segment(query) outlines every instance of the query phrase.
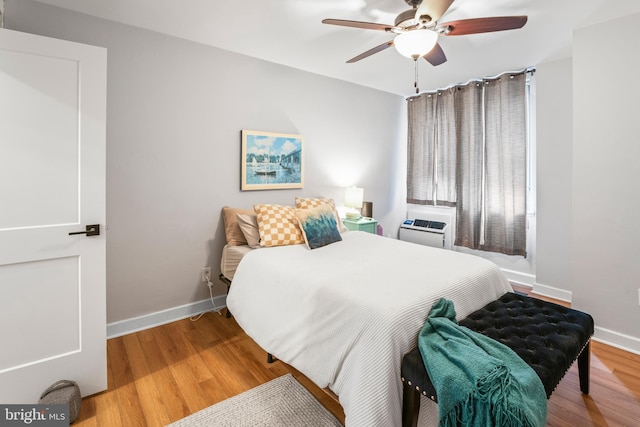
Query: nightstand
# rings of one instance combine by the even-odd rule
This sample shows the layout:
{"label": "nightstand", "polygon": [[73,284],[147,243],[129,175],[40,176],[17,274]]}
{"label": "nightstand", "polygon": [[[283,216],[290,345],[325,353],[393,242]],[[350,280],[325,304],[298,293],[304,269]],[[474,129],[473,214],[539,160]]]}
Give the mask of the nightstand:
{"label": "nightstand", "polygon": [[342,221],[346,228],[352,231],[363,231],[368,232],[373,234],[377,234],[377,221],[372,218],[362,217],[358,219],[349,219],[343,218]]}

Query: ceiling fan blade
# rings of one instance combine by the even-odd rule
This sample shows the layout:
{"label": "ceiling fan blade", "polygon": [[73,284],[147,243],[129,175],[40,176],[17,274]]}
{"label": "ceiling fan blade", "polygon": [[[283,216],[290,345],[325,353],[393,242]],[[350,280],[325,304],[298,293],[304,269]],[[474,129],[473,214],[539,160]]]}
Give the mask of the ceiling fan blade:
{"label": "ceiling fan blade", "polygon": [[415,18],[417,20],[426,19],[428,23],[439,20],[449,8],[454,0],[423,0],[419,6],[416,11]]}
{"label": "ceiling fan blade", "polygon": [[457,20],[444,23],[438,25],[438,29],[444,29],[444,35],[464,35],[509,30],[522,28],[527,22],[527,16],[506,16],[502,17],[492,17],[468,19]]}
{"label": "ceiling fan blade", "polygon": [[386,49],[393,45],[393,40],[386,42],[379,45],[345,62],[349,63],[353,63],[377,53]]}
{"label": "ceiling fan blade", "polygon": [[375,30],[385,31],[389,31],[394,27],[390,25],[384,24],[375,23],[358,21],[347,20],[335,19],[324,19],[321,23],[342,26],[357,28]]}
{"label": "ceiling fan blade", "polygon": [[438,42],[430,52],[422,57],[432,65],[436,66],[440,65],[447,61],[446,56],[442,48]]}

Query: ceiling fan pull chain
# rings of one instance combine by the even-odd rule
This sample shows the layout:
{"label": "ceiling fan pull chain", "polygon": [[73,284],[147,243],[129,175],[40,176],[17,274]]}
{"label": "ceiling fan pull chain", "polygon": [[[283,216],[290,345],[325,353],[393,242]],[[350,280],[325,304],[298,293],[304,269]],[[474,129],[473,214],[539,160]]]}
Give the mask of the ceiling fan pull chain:
{"label": "ceiling fan pull chain", "polygon": [[419,93],[418,80],[419,76],[418,75],[418,63],[417,59],[414,59],[415,69],[414,85],[416,92],[416,94]]}

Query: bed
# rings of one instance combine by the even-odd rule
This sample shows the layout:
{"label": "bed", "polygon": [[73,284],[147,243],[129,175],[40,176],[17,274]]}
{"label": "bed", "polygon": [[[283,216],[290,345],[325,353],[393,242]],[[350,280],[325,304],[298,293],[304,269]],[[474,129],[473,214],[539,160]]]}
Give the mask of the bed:
{"label": "bed", "polygon": [[233,246],[228,244],[223,248],[220,267],[222,276],[225,278],[229,285],[233,280],[237,268],[241,260],[252,248],[247,245],[237,245]]}
{"label": "bed", "polygon": [[321,388],[328,388],[337,395],[345,413],[347,427],[397,426],[401,424],[402,387],[400,379],[400,366],[403,355],[415,347],[418,333],[424,322],[432,304],[441,297],[452,299],[459,319],[513,289],[496,265],[480,257],[428,247],[357,231],[341,233],[341,240],[312,250],[303,244],[288,245],[257,249],[245,248],[233,272],[232,283],[227,298],[227,305],[237,322],[250,337],[267,352],[299,370]]}

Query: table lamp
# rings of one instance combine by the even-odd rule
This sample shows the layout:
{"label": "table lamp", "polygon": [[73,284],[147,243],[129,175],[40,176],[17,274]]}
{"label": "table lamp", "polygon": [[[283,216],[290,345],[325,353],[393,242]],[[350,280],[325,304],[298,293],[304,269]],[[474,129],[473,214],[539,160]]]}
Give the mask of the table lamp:
{"label": "table lamp", "polygon": [[359,209],[361,209],[363,205],[363,196],[364,190],[361,188],[353,187],[349,187],[345,189],[345,207],[349,208],[346,212],[346,219],[359,219],[361,216]]}

